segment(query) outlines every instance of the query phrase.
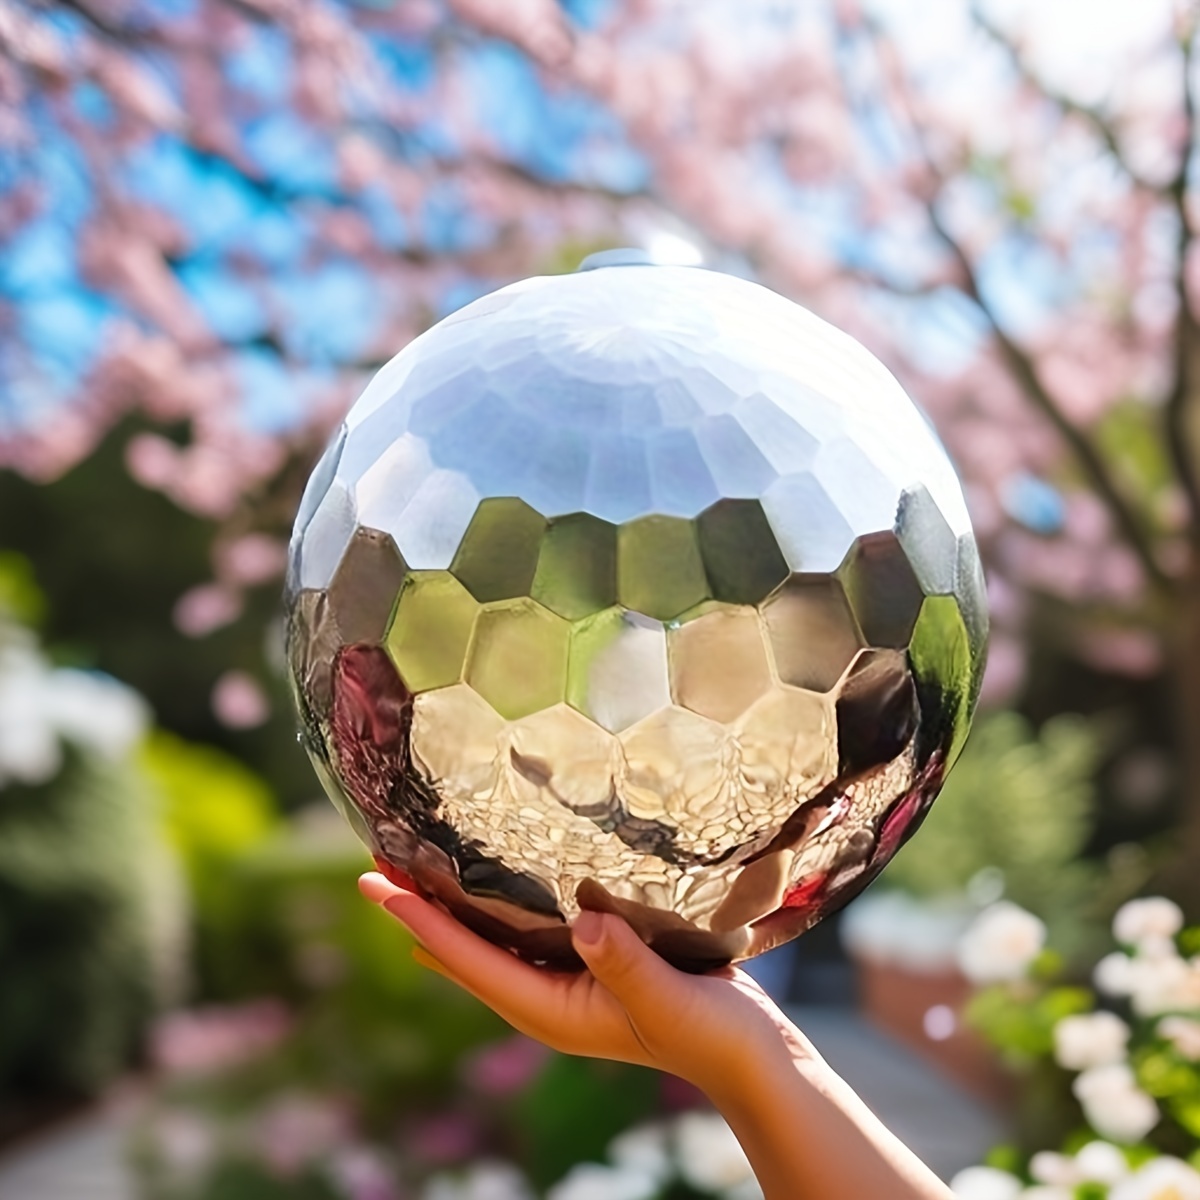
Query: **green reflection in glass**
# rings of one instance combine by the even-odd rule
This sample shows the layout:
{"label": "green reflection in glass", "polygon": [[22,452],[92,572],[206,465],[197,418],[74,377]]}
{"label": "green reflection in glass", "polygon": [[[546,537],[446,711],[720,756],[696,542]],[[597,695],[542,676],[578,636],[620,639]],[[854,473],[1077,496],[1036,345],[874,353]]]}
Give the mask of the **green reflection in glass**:
{"label": "green reflection in glass", "polygon": [[760,504],[753,500],[728,499],[719,501],[701,514],[697,522],[699,545],[713,596],[719,600],[737,604],[757,604],[788,576],[788,566]]}
{"label": "green reflection in glass", "polygon": [[946,746],[947,768],[954,763],[966,739],[974,697],[972,655],[969,637],[957,602],[950,596],[938,596],[925,599],[915,625],[909,650],[910,662],[916,682],[924,720],[937,713],[943,714],[941,728],[923,730],[921,735],[932,739],[932,746]]}
{"label": "green reflection in glass", "polygon": [[659,620],[671,620],[709,597],[709,588],[696,534],[696,523],[681,518],[652,515],[622,525],[618,532],[618,595],[620,602],[628,608]]}
{"label": "green reflection in glass", "polygon": [[904,649],[908,645],[924,596],[911,565],[894,534],[888,532],[865,535],[857,540],[838,572],[855,615],[868,645],[881,648]]}
{"label": "green reflection in glass", "polygon": [[576,513],[552,520],[543,539],[530,594],[533,598],[560,615],[571,620],[582,618],[612,605],[616,600],[617,527],[588,514]]}
{"label": "green reflection in glass", "polygon": [[570,627],[566,621],[527,597],[487,605],[479,615],[465,678],[472,688],[485,698],[499,714],[508,719],[515,720],[560,702],[565,698]]}
{"label": "green reflection in glass", "polygon": [[406,686],[414,693],[448,685],[461,679],[474,624],[481,608],[457,579],[447,571],[417,571],[409,574],[404,584],[386,640],[386,648]]}
{"label": "green reflection in glass", "polygon": [[489,498],[481,501],[464,535],[450,569],[478,601],[488,602],[528,595],[538,561],[539,547],[546,528],[546,520],[522,500],[510,498]]}

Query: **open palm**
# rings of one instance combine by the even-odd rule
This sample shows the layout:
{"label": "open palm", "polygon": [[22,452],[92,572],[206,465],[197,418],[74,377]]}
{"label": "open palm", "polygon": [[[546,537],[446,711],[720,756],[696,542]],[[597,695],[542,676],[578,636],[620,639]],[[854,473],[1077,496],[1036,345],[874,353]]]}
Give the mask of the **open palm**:
{"label": "open palm", "polygon": [[572,925],[572,942],[589,969],[575,973],[537,968],[481,938],[438,907],[374,871],[360,878],[360,891],[405,925],[418,941],[413,957],[463,987],[521,1032],[561,1052],[651,1066],[677,1075],[710,1093],[732,1088],[761,1051],[779,1051],[783,1042],[793,1054],[814,1055],[814,1051],[752,978],[733,966],[700,975],[681,973],[648,948],[620,916],[585,910]]}

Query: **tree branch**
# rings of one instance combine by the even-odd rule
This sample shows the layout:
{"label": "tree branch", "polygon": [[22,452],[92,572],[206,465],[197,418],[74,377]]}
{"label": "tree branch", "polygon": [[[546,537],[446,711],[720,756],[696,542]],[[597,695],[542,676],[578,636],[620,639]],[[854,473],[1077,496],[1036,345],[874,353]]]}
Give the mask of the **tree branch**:
{"label": "tree branch", "polygon": [[1178,224],[1175,286],[1178,308],[1174,337],[1174,381],[1166,402],[1164,417],[1167,446],[1180,483],[1184,491],[1190,512],[1192,541],[1200,547],[1200,472],[1197,467],[1195,449],[1190,443],[1197,433],[1191,426],[1189,409],[1198,402],[1195,374],[1200,353],[1200,326],[1191,305],[1187,284],[1187,261],[1193,238],[1187,209],[1189,178],[1195,160],[1197,131],[1196,102],[1192,87],[1191,75],[1195,59],[1196,30],[1194,24],[1186,30],[1182,43],[1183,94],[1186,139],[1177,171],[1170,184],[1169,193]]}
{"label": "tree branch", "polygon": [[[1096,494],[1103,500],[1120,532],[1136,556],[1147,577],[1158,589],[1169,590],[1174,584],[1156,558],[1152,532],[1118,486],[1105,459],[1084,430],[1072,424],[1041,380],[1031,356],[1005,331],[995,311],[982,294],[975,267],[967,252],[939,216],[938,204],[945,182],[945,173],[930,155],[905,89],[902,99],[915,151],[931,182],[923,199],[930,225],[961,271],[963,290],[983,315],[1010,371],[1032,404],[1045,416],[1072,452]],[[878,55],[881,32],[872,21],[866,28]]]}
{"label": "tree branch", "polygon": [[1021,79],[1064,113],[1079,118],[1089,125],[1126,176],[1138,187],[1162,195],[1164,188],[1141,175],[1127,159],[1116,131],[1105,116],[1096,107],[1084,104],[1052,87],[1031,68],[1016,44],[981,11],[977,2],[971,5],[972,18],[981,30],[1005,52]]}
{"label": "tree branch", "polygon": [[993,337],[1006,363],[1027,396],[1052,425],[1072,451],[1092,486],[1106,504],[1118,528],[1134,552],[1149,579],[1157,586],[1166,589],[1173,584],[1155,556],[1152,536],[1133,506],[1118,487],[1103,456],[1084,431],[1070,421],[1041,381],[1031,356],[1006,333],[994,311],[980,291],[974,267],[963,248],[938,215],[934,198],[928,207],[931,224],[959,265],[966,281],[965,290],[987,319]]}

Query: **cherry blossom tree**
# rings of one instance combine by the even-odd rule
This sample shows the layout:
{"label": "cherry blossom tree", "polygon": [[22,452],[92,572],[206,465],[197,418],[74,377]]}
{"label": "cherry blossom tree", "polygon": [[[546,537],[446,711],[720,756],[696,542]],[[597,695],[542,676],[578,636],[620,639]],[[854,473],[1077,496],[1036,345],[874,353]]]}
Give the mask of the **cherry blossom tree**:
{"label": "cherry blossom tree", "polygon": [[151,424],[124,447],[129,472],[142,484],[222,523],[211,585],[180,600],[177,623],[196,636],[238,615],[238,592],[279,570],[285,503],[264,504],[309,456],[370,371],[438,316],[512,277],[571,266],[587,250],[632,241],[748,274],[808,305],[871,345],[927,409],[962,470],[989,565],[994,634],[987,693],[1004,699],[1020,686],[1030,619],[1045,614],[1070,653],[1104,671],[1173,679],[1187,799],[1183,849],[1200,848],[1200,311],[1195,148],[1195,5],[1153,0],[1135,6],[1037,5],[1018,0],[453,0],[0,0],[0,236],[8,245],[0,271],[0,463],[48,479],[85,457],[122,415],[136,410]]}

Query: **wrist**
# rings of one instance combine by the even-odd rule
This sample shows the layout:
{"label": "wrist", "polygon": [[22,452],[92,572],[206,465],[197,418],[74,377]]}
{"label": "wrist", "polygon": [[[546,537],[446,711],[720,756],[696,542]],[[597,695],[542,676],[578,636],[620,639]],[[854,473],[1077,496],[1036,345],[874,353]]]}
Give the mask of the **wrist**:
{"label": "wrist", "polygon": [[769,1022],[763,1022],[749,1038],[742,1029],[727,1055],[708,1065],[704,1078],[690,1078],[689,1082],[700,1088],[716,1108],[728,1117],[733,1113],[752,1115],[771,1105],[780,1092],[797,1088],[826,1086],[836,1077],[809,1039],[777,1009]]}

